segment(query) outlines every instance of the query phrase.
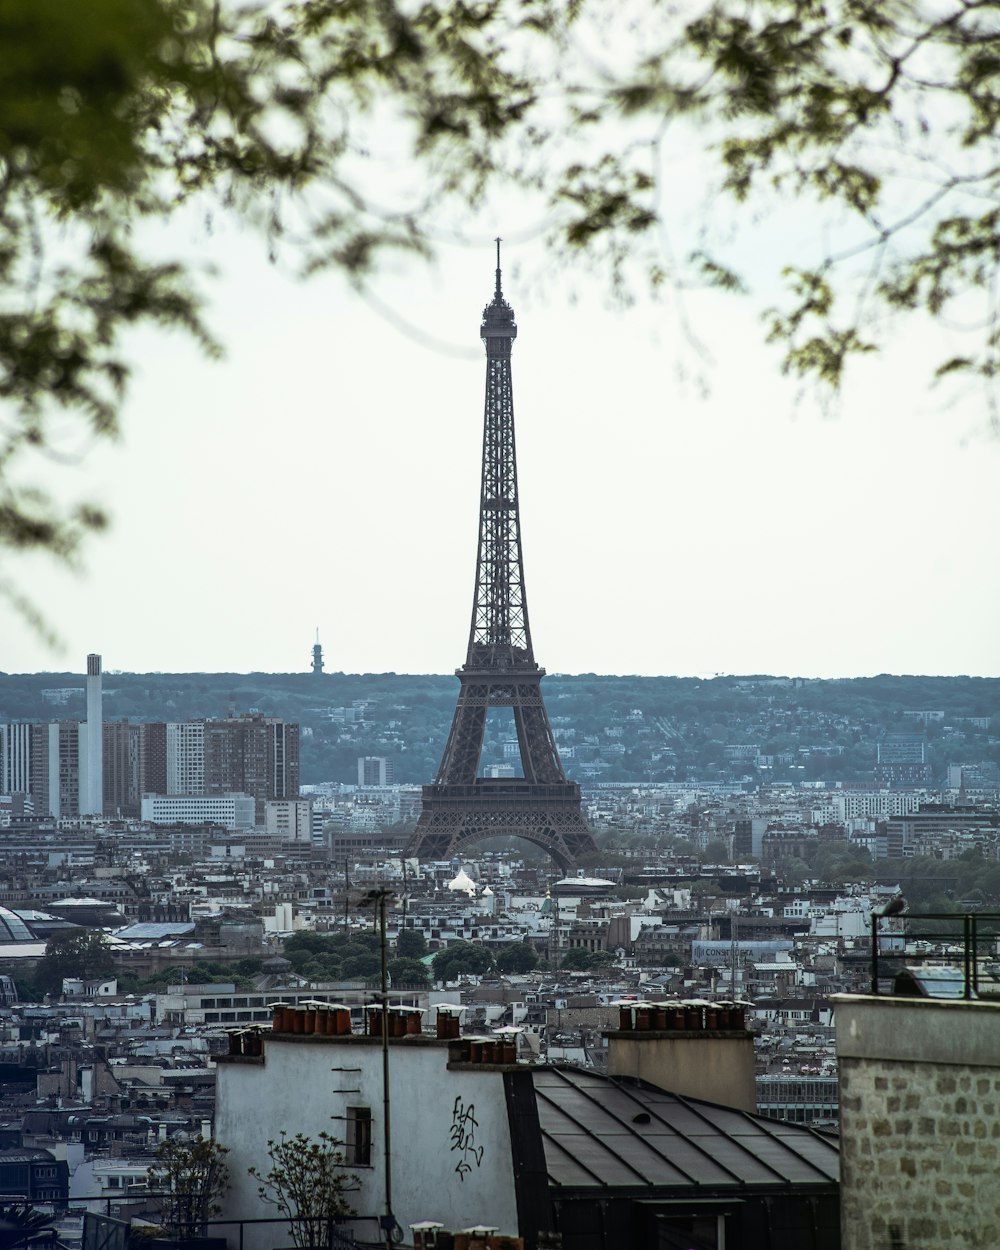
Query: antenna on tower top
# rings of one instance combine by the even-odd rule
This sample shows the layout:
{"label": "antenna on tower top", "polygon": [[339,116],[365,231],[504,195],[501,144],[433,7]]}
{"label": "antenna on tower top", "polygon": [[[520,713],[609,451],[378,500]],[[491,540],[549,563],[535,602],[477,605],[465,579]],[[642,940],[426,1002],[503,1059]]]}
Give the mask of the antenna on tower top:
{"label": "antenna on tower top", "polygon": [[501,275],[500,246],[502,239],[498,235],[495,240],[497,249],[496,289],[495,293],[497,298],[501,298]]}

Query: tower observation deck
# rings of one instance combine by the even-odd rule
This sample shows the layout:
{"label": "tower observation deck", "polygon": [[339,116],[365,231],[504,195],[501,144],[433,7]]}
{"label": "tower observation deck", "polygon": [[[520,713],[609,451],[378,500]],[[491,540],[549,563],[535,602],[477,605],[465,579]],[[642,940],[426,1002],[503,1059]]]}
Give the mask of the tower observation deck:
{"label": "tower observation deck", "polygon": [[[494,296],[484,310],[480,331],[486,353],[486,385],[476,581],[466,662],[457,672],[460,687],[453,721],[434,783],[423,787],[421,815],[406,854],[427,859],[452,858],[469,842],[500,836],[523,838],[546,850],[565,872],[574,866],[578,856],[597,849],[582,815],[579,785],[566,779],[541,694],[541,680],[546,671],[535,663],[525,594],[515,447],[511,354],[517,328],[513,310],[502,293],[499,240]],[[490,779],[478,775],[489,709],[511,708],[524,776]]]}

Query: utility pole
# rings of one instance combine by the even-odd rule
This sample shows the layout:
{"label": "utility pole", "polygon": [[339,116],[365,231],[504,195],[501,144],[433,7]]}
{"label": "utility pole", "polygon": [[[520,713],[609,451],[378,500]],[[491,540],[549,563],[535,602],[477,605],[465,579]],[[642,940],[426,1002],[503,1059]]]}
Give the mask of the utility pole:
{"label": "utility pole", "polygon": [[735,1000],[737,996],[736,984],[738,957],[738,942],[737,931],[738,921],[737,914],[735,911],[731,913],[731,949],[730,953],[732,998]]}
{"label": "utility pole", "polygon": [[383,1133],[385,1180],[385,1213],[380,1220],[386,1247],[390,1250],[401,1238],[402,1230],[395,1218],[392,1207],[391,1128],[391,1105],[389,1076],[388,983],[386,920],[386,908],[393,892],[382,886],[367,892],[363,901],[376,906],[380,939],[380,981],[383,1077]]}

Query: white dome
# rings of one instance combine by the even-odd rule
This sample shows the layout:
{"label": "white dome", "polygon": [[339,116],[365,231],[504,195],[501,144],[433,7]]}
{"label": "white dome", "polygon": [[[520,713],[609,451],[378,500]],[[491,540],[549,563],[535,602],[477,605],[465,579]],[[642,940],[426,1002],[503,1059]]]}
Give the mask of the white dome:
{"label": "white dome", "polygon": [[474,894],[477,888],[475,883],[471,879],[465,872],[464,869],[460,869],[456,877],[448,883],[448,888],[452,890],[461,891],[471,895]]}

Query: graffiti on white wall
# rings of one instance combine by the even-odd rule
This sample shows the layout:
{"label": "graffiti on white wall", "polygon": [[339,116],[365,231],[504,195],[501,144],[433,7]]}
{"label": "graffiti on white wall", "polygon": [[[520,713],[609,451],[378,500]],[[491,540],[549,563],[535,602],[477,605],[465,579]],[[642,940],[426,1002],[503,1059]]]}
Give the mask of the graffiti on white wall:
{"label": "graffiti on white wall", "polygon": [[459,1158],[454,1170],[463,1181],[472,1168],[481,1166],[484,1148],[476,1145],[475,1135],[478,1124],[475,1114],[475,1105],[471,1103],[466,1106],[461,1096],[456,1096],[453,1106],[450,1134],[452,1152],[459,1152]]}

